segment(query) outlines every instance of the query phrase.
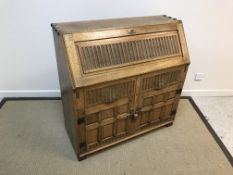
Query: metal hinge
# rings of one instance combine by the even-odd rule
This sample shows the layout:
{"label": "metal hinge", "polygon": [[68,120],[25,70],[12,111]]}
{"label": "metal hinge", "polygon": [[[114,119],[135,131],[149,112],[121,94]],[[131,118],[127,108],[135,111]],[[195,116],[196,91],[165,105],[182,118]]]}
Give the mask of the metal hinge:
{"label": "metal hinge", "polygon": [[85,123],[85,117],[81,116],[81,117],[77,119],[77,124],[80,124]]}
{"label": "metal hinge", "polygon": [[82,148],[86,148],[86,142],[83,142],[79,144],[79,147]]}
{"label": "metal hinge", "polygon": [[175,113],[178,111],[175,110],[171,112],[172,117],[173,116],[177,114]]}
{"label": "metal hinge", "polygon": [[182,90],[182,88],[181,88],[177,90],[176,93],[177,94],[181,94]]}

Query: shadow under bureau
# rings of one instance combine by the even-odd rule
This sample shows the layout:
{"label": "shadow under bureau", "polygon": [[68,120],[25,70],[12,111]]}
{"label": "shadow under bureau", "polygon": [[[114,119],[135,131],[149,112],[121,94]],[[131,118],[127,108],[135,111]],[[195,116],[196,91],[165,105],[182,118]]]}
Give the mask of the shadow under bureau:
{"label": "shadow under bureau", "polygon": [[160,16],[141,17],[73,22],[59,23],[52,24],[57,60],[62,99],[66,128],[71,141],[78,158],[80,160],[93,153],[121,142],[163,126],[170,126],[173,122],[187,71],[190,62],[182,23],[181,21],[164,15]]}

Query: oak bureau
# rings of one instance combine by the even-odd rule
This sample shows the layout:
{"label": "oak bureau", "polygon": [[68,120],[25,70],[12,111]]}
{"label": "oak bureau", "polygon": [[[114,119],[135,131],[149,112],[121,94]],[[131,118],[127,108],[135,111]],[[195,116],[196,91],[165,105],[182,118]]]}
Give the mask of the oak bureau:
{"label": "oak bureau", "polygon": [[62,99],[66,128],[74,149],[79,160],[84,159],[88,155],[163,126],[169,126],[173,123],[182,89],[187,71],[190,62],[183,28],[182,21],[164,15],[162,16],[155,16],[100,20],[74,22],[56,23],[52,24],[59,76]]}

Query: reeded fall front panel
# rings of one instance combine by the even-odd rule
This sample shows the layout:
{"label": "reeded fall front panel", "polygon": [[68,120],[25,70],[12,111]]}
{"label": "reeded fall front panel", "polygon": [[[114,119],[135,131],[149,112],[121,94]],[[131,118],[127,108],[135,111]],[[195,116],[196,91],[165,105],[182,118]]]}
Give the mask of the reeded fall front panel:
{"label": "reeded fall front panel", "polygon": [[134,64],[142,62],[149,61],[156,59],[159,59],[167,57],[177,56],[181,55],[181,50],[177,32],[168,32],[148,34],[141,35],[135,36],[106,39],[96,41],[80,42],[76,43],[77,51],[81,60],[82,68],[84,73],[92,72],[93,71],[110,67],[116,67],[123,66],[129,64]]}

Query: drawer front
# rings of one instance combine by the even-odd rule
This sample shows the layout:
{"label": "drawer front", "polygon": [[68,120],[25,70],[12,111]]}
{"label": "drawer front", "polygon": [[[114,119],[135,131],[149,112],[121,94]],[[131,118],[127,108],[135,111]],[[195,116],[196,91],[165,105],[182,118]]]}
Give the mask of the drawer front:
{"label": "drawer front", "polygon": [[91,88],[88,88],[85,93],[85,106],[88,107],[95,106],[101,104],[110,104],[115,102],[123,98],[134,95],[135,87],[135,81],[134,79],[130,79],[128,80],[120,81],[118,82],[105,85],[96,86]]}
{"label": "drawer front", "polygon": [[120,81],[105,85],[98,86],[87,89],[85,93],[85,116],[86,142],[87,150],[90,150],[102,144],[109,143],[118,138],[125,136],[128,132],[128,127],[130,120],[130,112],[133,108],[134,97],[135,89],[135,79],[130,79],[128,80]]}
{"label": "drawer front", "polygon": [[176,83],[181,80],[180,79],[182,74],[181,73],[182,70],[180,69],[176,69],[174,70],[158,74],[157,73],[153,74],[153,73],[142,77],[141,80],[141,92],[143,93],[149,91],[159,90],[169,86],[170,85]]}

